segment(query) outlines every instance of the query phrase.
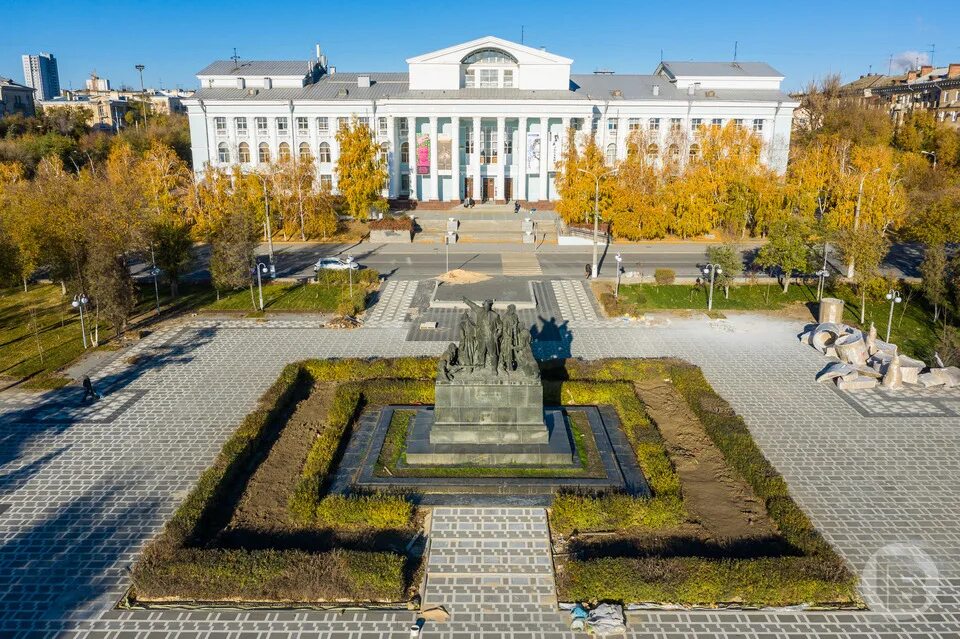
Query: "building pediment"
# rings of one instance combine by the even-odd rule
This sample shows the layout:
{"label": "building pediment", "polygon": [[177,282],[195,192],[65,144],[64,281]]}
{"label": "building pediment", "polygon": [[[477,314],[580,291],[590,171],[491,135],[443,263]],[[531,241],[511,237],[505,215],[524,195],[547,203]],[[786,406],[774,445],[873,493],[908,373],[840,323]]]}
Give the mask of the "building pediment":
{"label": "building pediment", "polygon": [[406,59],[407,64],[460,64],[462,60],[475,51],[489,48],[502,50],[516,59],[519,64],[547,64],[568,65],[572,64],[572,59],[550,53],[541,49],[530,47],[492,36],[486,36],[474,40]]}

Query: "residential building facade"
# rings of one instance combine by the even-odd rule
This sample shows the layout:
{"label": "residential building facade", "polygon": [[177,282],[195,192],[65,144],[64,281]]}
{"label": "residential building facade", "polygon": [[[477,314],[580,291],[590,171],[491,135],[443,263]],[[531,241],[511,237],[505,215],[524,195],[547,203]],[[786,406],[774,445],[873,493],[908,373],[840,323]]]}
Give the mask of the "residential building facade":
{"label": "residential building facade", "polygon": [[407,73],[338,72],[318,50],[314,60],[289,62],[218,60],[199,72],[200,89],[187,101],[194,165],[199,174],[209,166],[225,167],[239,164],[249,171],[282,157],[313,157],[321,184],[336,190],[337,129],[355,120],[369,125],[380,146],[390,173],[384,196],[452,205],[465,199],[507,201],[548,202],[557,198],[554,179],[570,127],[583,139],[592,133],[611,164],[626,156],[629,133],[643,130],[647,153],[662,162],[669,156],[684,158],[697,151],[696,138],[700,126],[732,123],[749,128],[764,139],[767,163],[781,173],[786,169],[792,113],[797,103],[779,90],[783,76],[763,62],[662,62],[651,75],[571,74],[571,59],[494,37],[486,37],[407,59]]}
{"label": "residential building facade", "polygon": [[895,123],[899,124],[907,114],[917,111],[930,111],[938,121],[960,129],[960,63],[952,63],[946,66],[936,68],[926,65],[897,76],[888,76],[877,74],[863,76],[841,87],[841,95],[857,98],[862,104],[876,108],[887,109]]}
{"label": "residential building facade", "polygon": [[35,100],[41,101],[54,99],[60,95],[60,86],[57,61],[53,55],[48,53],[41,53],[37,55],[23,55],[22,60],[25,85],[36,89]]}
{"label": "residential building facade", "polygon": [[114,99],[107,95],[94,95],[94,96],[72,99],[61,98],[52,100],[40,101],[39,105],[44,109],[62,108],[85,111],[88,124],[93,128],[99,130],[117,132],[125,126],[123,119],[130,107],[130,102],[125,99]]}
{"label": "residential building facade", "polygon": [[0,77],[0,117],[7,115],[18,113],[28,117],[33,116],[35,112],[34,99],[34,89],[17,83],[8,78]]}

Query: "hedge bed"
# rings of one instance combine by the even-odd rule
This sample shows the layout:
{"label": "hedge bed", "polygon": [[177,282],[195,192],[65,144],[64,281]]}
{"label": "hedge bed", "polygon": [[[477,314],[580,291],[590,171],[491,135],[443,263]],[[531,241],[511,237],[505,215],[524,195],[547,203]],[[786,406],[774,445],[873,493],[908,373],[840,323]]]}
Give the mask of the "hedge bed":
{"label": "hedge bed", "polygon": [[[577,380],[631,382],[655,379],[669,379],[690,407],[728,463],[751,486],[756,496],[764,501],[768,514],[793,552],[783,556],[743,559],[704,557],[623,556],[568,560],[558,584],[562,599],[574,601],[603,601],[666,603],[694,606],[740,605],[745,606],[779,606],[803,604],[827,607],[863,607],[856,590],[857,579],[790,496],[785,482],[756,445],[745,423],[711,388],[697,367],[678,360],[664,359],[637,360],[613,359],[586,362],[575,360],[551,363],[544,378],[563,379],[564,389]],[[636,516],[623,495],[598,497],[578,496],[557,497],[550,519],[555,532],[634,529],[653,530],[673,525],[676,519]],[[634,410],[625,410],[632,402],[624,391],[617,406],[628,437],[642,459],[645,429]],[[657,502],[664,494],[680,497],[679,486],[664,480],[671,474],[652,472],[648,463],[644,468]],[[681,516],[682,505],[673,514]]]}
{"label": "hedge bed", "polygon": [[[395,377],[424,380],[434,376],[435,360],[408,358],[392,360],[312,360],[289,365],[224,445],[213,465],[202,474],[196,485],[156,539],[151,542],[132,571],[131,601],[144,604],[160,602],[399,602],[406,599],[411,573],[406,557],[398,553],[336,549],[324,552],[283,549],[253,550],[215,547],[213,540],[229,515],[226,506],[235,483],[249,473],[273,442],[295,406],[316,380],[343,381],[328,415],[328,423],[312,449],[304,473],[319,487],[333,464],[347,429],[359,409],[361,396],[356,382],[379,377]],[[413,505],[395,494],[353,497],[330,497],[317,501],[309,519],[313,523],[342,530],[375,529],[411,525]],[[379,386],[382,393],[393,393],[400,384],[385,382]]]}

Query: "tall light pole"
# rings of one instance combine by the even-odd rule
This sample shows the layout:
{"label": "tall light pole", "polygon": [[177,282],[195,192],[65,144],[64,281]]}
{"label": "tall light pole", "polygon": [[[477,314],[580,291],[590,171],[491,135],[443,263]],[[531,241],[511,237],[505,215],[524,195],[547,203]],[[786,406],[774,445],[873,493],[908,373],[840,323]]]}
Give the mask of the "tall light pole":
{"label": "tall light pole", "polygon": [[445,273],[450,271],[449,266],[449,246],[453,237],[454,231],[447,231],[445,239],[445,243],[446,263]]}
{"label": "tall light pole", "polygon": [[722,268],[717,264],[709,263],[701,270],[705,275],[709,275],[708,311],[712,310],[712,301],[713,297],[715,274],[722,274]]}
{"label": "tall light pole", "polygon": [[82,336],[82,340],[84,349],[88,348],[87,337],[86,338],[84,315],[84,307],[88,304],[89,300],[85,294],[79,293],[74,298],[71,304],[74,308],[78,308],[80,313],[80,320]]}
{"label": "tall light pole", "polygon": [[616,168],[599,173],[580,168],[579,171],[593,177],[595,181],[595,197],[594,220],[593,254],[592,257],[591,278],[595,280],[598,276],[598,247],[599,225],[599,186],[601,178],[616,173]]}
{"label": "tall light pole", "polygon": [[619,294],[619,290],[621,278],[622,268],[622,255],[618,252],[615,256],[617,267],[617,275],[615,291],[615,299],[618,299]]}
{"label": "tall light pole", "polygon": [[354,258],[349,254],[346,259],[349,281],[349,287],[351,303],[352,303],[353,297],[352,275]]}
{"label": "tall light pole", "polygon": [[901,303],[902,299],[899,292],[892,288],[885,296],[890,302],[890,308],[885,341],[889,343],[890,339],[891,328],[895,304]]}
{"label": "tall light pole", "polygon": [[143,72],[146,66],[142,64],[138,64],[134,66],[139,73],[141,85],[141,91],[143,103],[144,113],[144,126],[146,129],[147,121],[147,110],[148,112],[143,76]]}
{"label": "tall light pole", "polygon": [[272,234],[270,218],[269,200],[267,186],[267,177],[259,173],[254,173],[262,183],[263,188],[265,212],[265,231],[267,238],[270,266],[269,266],[271,277],[275,277],[275,272],[274,252],[272,240]]}
{"label": "tall light pole", "polygon": [[[860,180],[853,225],[853,230],[857,231],[859,227],[859,223],[864,185],[865,180],[868,175],[879,172],[882,168],[878,167],[868,172],[864,173]],[[851,259],[848,265],[848,269],[847,278],[854,278],[854,261]]]}
{"label": "tall light pole", "polygon": [[262,289],[261,273],[266,274],[268,271],[267,266],[257,261],[253,270],[256,272],[259,297],[259,308],[261,312],[264,310],[264,303]]}
{"label": "tall light pole", "polygon": [[819,277],[818,290],[818,296],[817,294],[818,301],[821,301],[824,292],[825,278],[829,275],[829,271],[825,268],[823,268],[814,273]]}

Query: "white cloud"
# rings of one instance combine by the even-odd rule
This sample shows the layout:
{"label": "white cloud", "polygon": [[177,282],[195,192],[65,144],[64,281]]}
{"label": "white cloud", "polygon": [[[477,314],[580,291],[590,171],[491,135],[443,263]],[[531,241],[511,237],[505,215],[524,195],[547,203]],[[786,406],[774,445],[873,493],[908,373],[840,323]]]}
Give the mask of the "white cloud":
{"label": "white cloud", "polygon": [[893,55],[892,70],[893,74],[901,73],[907,70],[915,68],[919,65],[924,65],[929,64],[929,53],[927,52],[908,50]]}

